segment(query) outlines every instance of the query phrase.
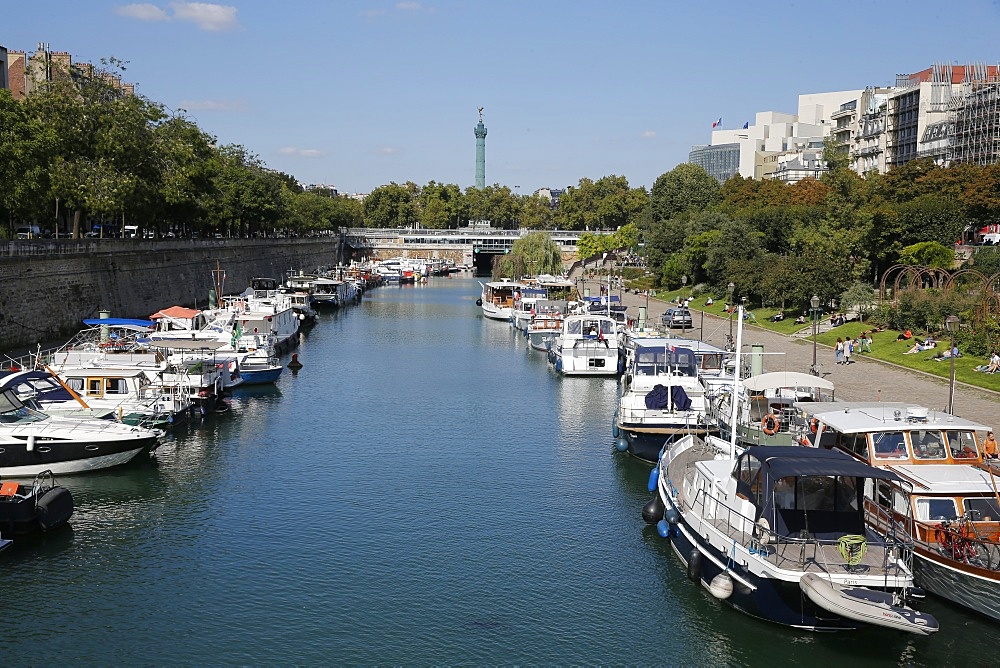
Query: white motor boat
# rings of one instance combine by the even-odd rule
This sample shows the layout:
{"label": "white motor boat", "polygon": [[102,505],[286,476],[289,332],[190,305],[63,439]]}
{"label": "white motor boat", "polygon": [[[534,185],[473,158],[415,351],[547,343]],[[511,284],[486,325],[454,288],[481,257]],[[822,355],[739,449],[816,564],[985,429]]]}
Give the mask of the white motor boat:
{"label": "white motor boat", "polygon": [[613,423],[613,435],[618,439],[617,448],[649,462],[656,462],[663,445],[680,435],[691,434],[705,435],[713,428],[709,418],[709,403],[704,386],[699,377],[698,361],[693,350],[684,345],[689,342],[683,339],[640,339],[630,347],[620,389],[619,404]]}
{"label": "white motor boat", "polygon": [[514,304],[520,297],[520,291],[524,288],[520,283],[507,279],[501,279],[500,281],[481,283],[482,289],[481,297],[477,301],[477,305],[481,307],[483,315],[488,318],[495,320],[510,321]]}
{"label": "white motor boat", "polygon": [[621,372],[618,345],[619,337],[618,324],[613,318],[597,314],[569,315],[564,319],[561,333],[553,342],[549,352],[549,361],[554,365],[555,369],[564,375],[597,375],[602,376],[617,375]]}
{"label": "white motor boat", "polygon": [[131,460],[141,453],[152,451],[157,445],[160,432],[107,420],[55,417],[25,406],[10,388],[0,392],[0,476],[20,477],[36,475],[46,470],[56,474],[79,473],[121,465]]}

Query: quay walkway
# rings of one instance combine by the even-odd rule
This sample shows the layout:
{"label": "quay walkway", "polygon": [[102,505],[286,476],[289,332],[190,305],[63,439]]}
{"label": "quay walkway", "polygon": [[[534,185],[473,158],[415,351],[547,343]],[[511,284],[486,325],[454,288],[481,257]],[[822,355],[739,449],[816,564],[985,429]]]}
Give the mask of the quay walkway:
{"label": "quay walkway", "polygon": [[[911,402],[936,410],[946,410],[950,381],[908,369],[855,354],[850,365],[835,365],[833,348],[820,345],[817,352],[817,361],[822,376],[835,384],[836,397],[841,400]],[[748,352],[754,343],[764,346],[764,371],[788,370],[808,373],[812,363],[813,349],[812,340],[788,336],[748,324],[743,331],[743,350]],[[991,391],[955,383],[955,414],[988,426],[1000,425],[997,415],[1000,408],[1000,395]],[[728,319],[692,310],[694,330],[687,330],[687,336],[701,339],[719,347],[725,346],[730,324]],[[647,296],[622,292],[622,301],[628,308],[629,318],[635,317],[639,307],[647,305]],[[648,317],[651,323],[659,323],[661,315],[673,304],[651,297],[648,302]],[[592,295],[600,294],[601,281],[594,279],[585,282]],[[673,332],[682,336],[680,329]],[[766,354],[780,352],[785,355]],[[699,330],[704,321],[704,331]]]}

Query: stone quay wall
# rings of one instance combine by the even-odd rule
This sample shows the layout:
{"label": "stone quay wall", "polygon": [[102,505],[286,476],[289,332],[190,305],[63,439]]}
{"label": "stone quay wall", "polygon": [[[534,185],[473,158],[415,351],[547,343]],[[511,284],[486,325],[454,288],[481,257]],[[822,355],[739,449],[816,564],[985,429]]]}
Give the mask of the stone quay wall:
{"label": "stone quay wall", "polygon": [[313,272],[319,267],[337,264],[342,257],[343,243],[337,236],[301,239],[123,240],[93,240],[13,241],[0,244],[0,350],[12,350],[67,338],[83,328],[82,319],[98,317],[101,311],[109,311],[113,317],[147,318],[158,310],[174,305],[205,307],[214,284],[213,270],[218,267],[225,273],[224,294],[236,294],[248,288],[251,277],[284,278],[290,270]]}

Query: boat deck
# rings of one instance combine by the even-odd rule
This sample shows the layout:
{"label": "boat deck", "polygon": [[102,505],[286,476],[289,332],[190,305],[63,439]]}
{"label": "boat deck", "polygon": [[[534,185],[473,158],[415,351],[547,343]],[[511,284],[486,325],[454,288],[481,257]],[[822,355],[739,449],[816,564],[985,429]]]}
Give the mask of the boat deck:
{"label": "boat deck", "polygon": [[745,534],[736,530],[724,519],[717,518],[709,521],[716,529],[741,543],[746,547],[752,547],[760,552],[766,550],[766,558],[779,568],[788,570],[839,575],[903,575],[904,571],[900,569],[893,563],[886,568],[885,559],[885,548],[881,545],[868,544],[867,550],[859,564],[852,567],[847,565],[840,553],[836,544],[819,542],[812,538],[787,538],[778,543],[762,544],[752,540],[744,542]]}

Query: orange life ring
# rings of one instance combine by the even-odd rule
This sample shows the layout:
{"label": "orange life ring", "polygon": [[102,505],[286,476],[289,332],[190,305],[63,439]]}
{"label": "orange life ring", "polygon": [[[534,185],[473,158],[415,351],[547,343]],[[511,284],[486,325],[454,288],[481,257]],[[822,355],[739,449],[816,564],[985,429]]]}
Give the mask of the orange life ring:
{"label": "orange life ring", "polygon": [[761,423],[764,434],[769,435],[773,435],[777,433],[780,427],[780,421],[773,413],[767,415],[763,418]]}
{"label": "orange life ring", "polygon": [[810,429],[813,434],[816,434],[818,431],[818,426],[819,422],[817,417],[816,419],[815,417],[811,420],[810,425]]}

